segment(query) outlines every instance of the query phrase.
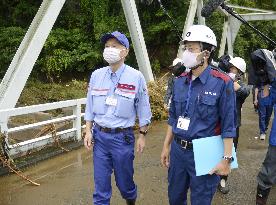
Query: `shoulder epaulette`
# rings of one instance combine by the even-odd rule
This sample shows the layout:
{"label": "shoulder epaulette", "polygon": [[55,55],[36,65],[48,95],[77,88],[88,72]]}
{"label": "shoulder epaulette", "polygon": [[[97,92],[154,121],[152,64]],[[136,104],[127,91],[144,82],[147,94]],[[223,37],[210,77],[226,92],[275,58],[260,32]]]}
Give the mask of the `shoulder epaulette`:
{"label": "shoulder epaulette", "polygon": [[230,77],[222,72],[219,71],[215,69],[212,69],[211,71],[211,75],[213,75],[215,77],[223,79],[225,82],[229,82],[231,80]]}
{"label": "shoulder epaulette", "polygon": [[187,72],[183,72],[182,74],[176,77],[177,78],[183,77],[187,77],[189,73]]}

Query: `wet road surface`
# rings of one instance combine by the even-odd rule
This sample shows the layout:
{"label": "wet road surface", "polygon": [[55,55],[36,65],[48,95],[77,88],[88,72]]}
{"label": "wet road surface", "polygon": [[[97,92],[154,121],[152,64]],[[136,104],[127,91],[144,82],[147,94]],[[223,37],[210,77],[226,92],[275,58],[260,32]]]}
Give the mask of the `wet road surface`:
{"label": "wet road surface", "polygon": [[[69,152],[39,163],[24,170],[24,174],[26,174],[42,185],[38,187],[28,184],[15,175],[11,175],[0,177],[0,205],[92,205],[93,182],[92,175],[92,158],[91,154],[83,148]],[[258,136],[258,119],[251,103],[251,95],[244,106],[242,113],[242,126],[240,130],[240,140],[238,150],[238,155],[239,169],[233,170],[228,180],[230,188],[230,192],[226,195],[217,192],[212,204],[215,205],[255,205],[256,183],[256,176],[260,168],[267,150],[268,142],[268,138],[264,141],[256,140],[254,136]],[[136,155],[135,162],[135,180],[138,186],[138,205],[168,205],[167,192],[167,169],[160,167],[160,153],[162,148],[166,127],[166,122],[158,122],[153,125],[147,137],[147,146],[145,152],[141,155]],[[122,200],[113,179],[113,194],[111,202],[112,205],[122,205],[126,203]],[[276,205],[276,187],[274,187],[270,194],[268,205]]]}

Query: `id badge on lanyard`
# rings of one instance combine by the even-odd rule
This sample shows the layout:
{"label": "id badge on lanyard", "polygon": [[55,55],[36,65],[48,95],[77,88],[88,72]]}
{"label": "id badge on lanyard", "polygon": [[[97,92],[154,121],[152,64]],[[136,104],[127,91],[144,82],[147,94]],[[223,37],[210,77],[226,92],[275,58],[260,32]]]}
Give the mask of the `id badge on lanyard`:
{"label": "id badge on lanyard", "polygon": [[190,122],[190,118],[188,116],[187,118],[188,112],[188,110],[191,97],[191,90],[192,80],[189,85],[188,96],[186,105],[185,112],[184,116],[179,116],[177,124],[177,128],[187,131],[189,127]]}
{"label": "id badge on lanyard", "polygon": [[116,99],[114,95],[112,96],[108,96],[106,99],[105,103],[106,105],[115,106],[117,105],[117,97]]}
{"label": "id badge on lanyard", "polygon": [[190,122],[190,118],[182,116],[179,116],[177,124],[177,128],[184,130],[188,130]]}

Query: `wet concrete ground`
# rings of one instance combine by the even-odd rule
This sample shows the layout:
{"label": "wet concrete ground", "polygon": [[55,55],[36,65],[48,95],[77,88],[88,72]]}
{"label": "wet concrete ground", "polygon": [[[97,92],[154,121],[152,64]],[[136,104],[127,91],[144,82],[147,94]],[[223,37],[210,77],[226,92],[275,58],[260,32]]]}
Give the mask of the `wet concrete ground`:
{"label": "wet concrete ground", "polygon": [[[91,153],[87,152],[84,148],[81,148],[39,163],[24,170],[23,172],[42,185],[38,187],[28,184],[15,175],[0,177],[0,205],[92,205],[93,182],[92,177],[92,162]],[[240,140],[238,153],[239,169],[233,170],[229,178],[230,193],[226,195],[217,192],[212,204],[215,205],[255,205],[254,201],[256,192],[256,176],[260,168],[266,152],[268,144],[268,138],[264,141],[256,140],[254,137],[258,135],[258,127],[257,114],[254,113],[251,102],[252,97],[249,97],[243,109],[243,113],[242,126],[240,132]],[[138,186],[138,205],[167,205],[167,169],[160,167],[160,155],[166,128],[166,122],[160,122],[153,125],[148,136],[146,151],[141,155],[136,155],[135,164],[135,180]],[[121,205],[125,204],[121,198],[113,179],[113,194],[111,202],[112,205]],[[276,187],[271,192],[268,205],[276,205]]]}

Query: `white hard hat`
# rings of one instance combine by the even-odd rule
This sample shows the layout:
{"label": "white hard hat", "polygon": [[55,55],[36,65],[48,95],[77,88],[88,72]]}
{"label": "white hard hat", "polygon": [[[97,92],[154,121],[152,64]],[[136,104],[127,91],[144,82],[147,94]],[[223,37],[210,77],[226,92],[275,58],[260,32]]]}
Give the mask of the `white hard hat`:
{"label": "white hard hat", "polygon": [[187,41],[195,41],[207,43],[212,45],[216,47],[217,47],[217,44],[216,37],[213,31],[208,27],[204,25],[192,25],[188,30],[185,35],[184,42]]}
{"label": "white hard hat", "polygon": [[241,71],[243,74],[246,70],[246,64],[243,58],[237,57],[232,58],[229,62],[230,63],[235,67]]}
{"label": "white hard hat", "polygon": [[172,66],[174,66],[178,63],[181,62],[182,64],[182,59],[178,58],[177,58],[173,60],[173,62]]}

